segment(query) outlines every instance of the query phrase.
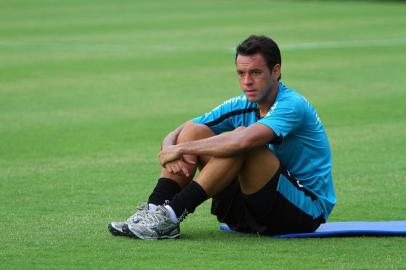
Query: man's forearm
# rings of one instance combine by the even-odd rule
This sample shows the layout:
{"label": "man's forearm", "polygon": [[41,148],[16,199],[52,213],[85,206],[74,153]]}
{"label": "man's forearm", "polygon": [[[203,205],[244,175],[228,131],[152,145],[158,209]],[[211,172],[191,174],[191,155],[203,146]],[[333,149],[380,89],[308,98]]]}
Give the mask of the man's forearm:
{"label": "man's forearm", "polygon": [[219,157],[228,157],[236,155],[242,152],[247,151],[253,148],[263,146],[269,143],[275,136],[273,130],[261,124],[256,124],[249,127],[223,134],[200,140],[187,142],[176,145],[179,147],[178,151],[183,155],[187,154],[196,155],[205,155]]}
{"label": "man's forearm", "polygon": [[228,157],[233,156],[243,151],[247,148],[241,134],[238,134],[238,132],[234,132],[232,133],[228,133],[215,136],[200,140],[194,141],[185,142],[177,145],[182,155],[188,154],[193,155],[204,155],[220,157]]}
{"label": "man's forearm", "polygon": [[263,146],[269,143],[275,136],[274,132],[267,126],[260,124],[254,124],[249,127],[222,134],[199,140],[190,141],[173,145],[161,150],[160,155],[160,162],[162,166],[169,162],[181,158],[185,155],[202,155],[218,157],[229,157],[237,155],[242,152],[247,151],[253,148]]}

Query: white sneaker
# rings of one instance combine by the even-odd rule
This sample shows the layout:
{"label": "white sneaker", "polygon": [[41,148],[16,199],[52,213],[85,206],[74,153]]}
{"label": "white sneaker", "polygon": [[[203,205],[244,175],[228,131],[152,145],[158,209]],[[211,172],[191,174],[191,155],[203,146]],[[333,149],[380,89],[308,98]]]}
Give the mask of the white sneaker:
{"label": "white sneaker", "polygon": [[123,226],[127,224],[134,223],[136,223],[142,220],[146,215],[149,211],[149,207],[147,203],[144,203],[137,207],[137,211],[125,221],[115,221],[111,222],[108,226],[108,229],[112,235],[117,236],[128,236],[123,230]]}
{"label": "white sneaker", "polygon": [[143,219],[136,223],[129,223],[124,225],[123,228],[124,233],[132,237],[145,240],[172,239],[176,239],[180,237],[180,222],[174,222],[170,220],[169,214],[169,210],[163,206],[158,206],[155,211],[149,211]]}

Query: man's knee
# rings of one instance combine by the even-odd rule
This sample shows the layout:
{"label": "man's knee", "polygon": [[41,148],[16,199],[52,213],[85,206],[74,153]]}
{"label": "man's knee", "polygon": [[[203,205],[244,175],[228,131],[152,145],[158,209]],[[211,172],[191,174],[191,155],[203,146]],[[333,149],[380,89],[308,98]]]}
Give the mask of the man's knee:
{"label": "man's knee", "polygon": [[189,141],[198,140],[210,137],[215,135],[214,133],[208,126],[200,124],[193,123],[192,121],[188,121],[183,128],[178,137],[177,142],[178,143]]}

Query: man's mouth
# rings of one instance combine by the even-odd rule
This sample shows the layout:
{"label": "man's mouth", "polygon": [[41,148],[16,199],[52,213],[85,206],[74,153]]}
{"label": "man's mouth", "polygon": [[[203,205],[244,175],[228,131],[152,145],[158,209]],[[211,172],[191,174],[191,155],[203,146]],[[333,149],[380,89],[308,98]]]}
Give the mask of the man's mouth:
{"label": "man's mouth", "polygon": [[257,92],[256,91],[252,89],[247,90],[249,89],[245,90],[245,94],[248,95],[252,96],[253,95]]}

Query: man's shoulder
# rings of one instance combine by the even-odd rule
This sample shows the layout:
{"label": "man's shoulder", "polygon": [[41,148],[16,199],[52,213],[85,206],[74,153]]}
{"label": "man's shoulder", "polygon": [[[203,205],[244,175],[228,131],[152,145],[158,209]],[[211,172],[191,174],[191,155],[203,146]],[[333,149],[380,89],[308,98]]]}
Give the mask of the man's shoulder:
{"label": "man's shoulder", "polygon": [[240,103],[245,103],[249,102],[245,95],[244,94],[240,94],[240,95],[232,97],[223,102],[223,104]]}
{"label": "man's shoulder", "polygon": [[305,97],[301,94],[295,90],[291,88],[287,87],[287,86],[280,82],[279,85],[279,92],[276,99],[277,102],[286,102],[295,104],[299,105],[301,104],[305,104],[307,101]]}
{"label": "man's shoulder", "polygon": [[217,107],[216,109],[221,107],[222,108],[226,108],[230,110],[237,110],[244,109],[252,107],[256,107],[255,103],[249,101],[244,94],[243,94],[230,98],[226,100],[218,106]]}

